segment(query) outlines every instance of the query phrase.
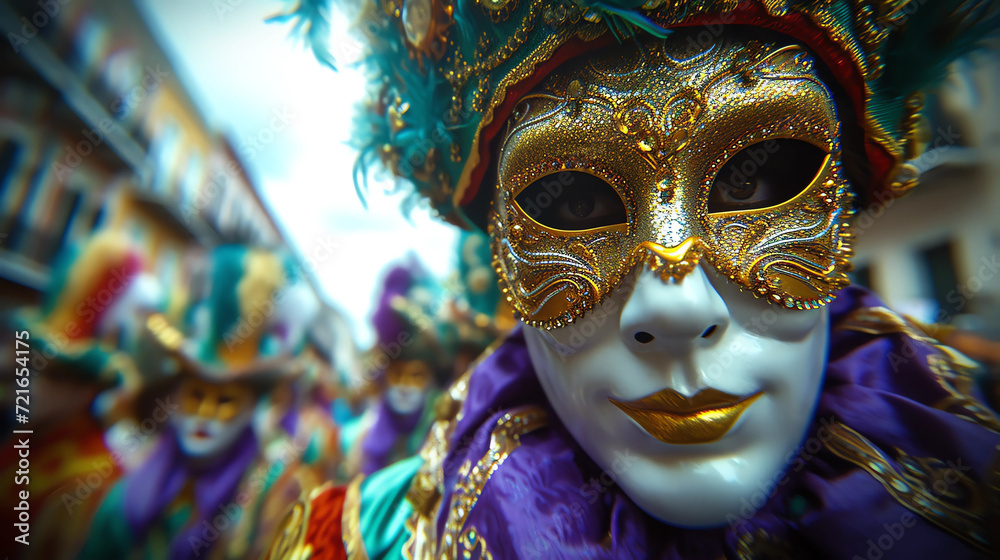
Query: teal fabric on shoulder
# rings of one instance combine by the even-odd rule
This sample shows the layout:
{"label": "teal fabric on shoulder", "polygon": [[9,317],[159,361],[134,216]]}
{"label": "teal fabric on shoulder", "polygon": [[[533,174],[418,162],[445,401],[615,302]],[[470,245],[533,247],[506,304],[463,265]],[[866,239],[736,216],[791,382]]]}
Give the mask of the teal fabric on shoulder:
{"label": "teal fabric on shoulder", "polygon": [[365,413],[354,415],[345,399],[341,398],[334,402],[333,409],[333,414],[337,423],[340,427],[340,450],[342,454],[346,456],[354,446],[360,441],[370,423],[365,421]]}
{"label": "teal fabric on shoulder", "polygon": [[171,542],[176,535],[185,528],[191,516],[192,508],[190,503],[176,504],[161,516],[158,522],[151,526],[148,534],[139,541],[124,520],[125,504],[125,480],[120,480],[110,490],[94,516],[85,545],[77,560],[103,560],[113,558],[144,560],[168,560]]}
{"label": "teal fabric on shoulder", "polygon": [[311,432],[308,445],[302,456],[302,461],[304,464],[311,465],[315,464],[322,456],[322,444],[320,440],[321,435],[318,429]]}
{"label": "teal fabric on shoulder", "polygon": [[437,417],[434,405],[442,392],[435,389],[429,392],[426,398],[426,403],[416,426],[406,440],[405,451],[407,457],[417,455],[426,440],[431,428]]}
{"label": "teal fabric on shoulder", "polygon": [[124,513],[124,481],[119,479],[105,497],[94,516],[85,545],[79,556],[79,560],[102,560],[106,558],[127,558],[132,547],[133,535],[127,524],[123,521]]}
{"label": "teal fabric on shoulder", "polygon": [[372,474],[362,482],[360,490],[360,508],[359,519],[363,541],[369,560],[402,560],[403,547],[409,537],[405,522],[413,514],[413,508],[406,499],[406,495],[417,472],[424,462],[418,455],[398,462]]}

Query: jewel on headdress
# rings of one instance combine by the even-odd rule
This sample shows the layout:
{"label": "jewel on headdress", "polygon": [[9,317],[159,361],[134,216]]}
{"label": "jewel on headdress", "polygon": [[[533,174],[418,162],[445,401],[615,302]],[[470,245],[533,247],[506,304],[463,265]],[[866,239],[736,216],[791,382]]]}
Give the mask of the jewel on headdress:
{"label": "jewel on headdress", "polygon": [[402,16],[403,25],[407,38],[415,48],[421,49],[428,38],[430,32],[432,27],[431,10],[431,0],[406,0],[403,5]]}
{"label": "jewel on headdress", "polygon": [[424,57],[434,61],[441,60],[447,47],[447,32],[453,21],[453,5],[442,0],[403,0],[400,5],[397,0],[388,0],[385,5],[386,14],[399,18],[403,35],[411,57],[417,59],[418,67],[423,68]]}

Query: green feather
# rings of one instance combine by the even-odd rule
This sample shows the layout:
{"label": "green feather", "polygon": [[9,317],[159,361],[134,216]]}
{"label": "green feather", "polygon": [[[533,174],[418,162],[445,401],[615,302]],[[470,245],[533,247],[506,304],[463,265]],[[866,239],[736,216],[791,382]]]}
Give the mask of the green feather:
{"label": "green feather", "polygon": [[880,81],[880,89],[887,98],[899,100],[918,90],[938,82],[944,78],[947,67],[952,61],[974,49],[979,41],[988,34],[996,31],[1000,22],[1000,3],[996,0],[913,0],[903,8],[905,14],[908,6],[914,6],[912,13],[901,22],[904,27],[891,40],[884,56],[885,72]]}
{"label": "green feather", "polygon": [[621,27],[625,35],[632,37],[636,36],[633,28],[637,28],[659,38],[666,38],[672,31],[655,23],[637,11],[616,7],[604,2],[595,2],[591,6],[601,12],[613,34],[621,41],[622,39],[616,31],[616,27]]}
{"label": "green feather", "polygon": [[297,6],[289,12],[270,17],[266,21],[270,23],[279,23],[294,22],[292,36],[304,36],[315,56],[321,63],[331,69],[336,70],[335,59],[329,46],[330,26],[329,15],[330,11],[329,0],[298,0]]}

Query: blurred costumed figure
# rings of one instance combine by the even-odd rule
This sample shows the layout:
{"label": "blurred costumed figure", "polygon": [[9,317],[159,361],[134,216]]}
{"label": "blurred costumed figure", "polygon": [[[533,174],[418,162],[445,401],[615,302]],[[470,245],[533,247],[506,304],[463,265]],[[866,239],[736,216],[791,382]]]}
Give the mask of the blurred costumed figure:
{"label": "blurred costumed figure", "polygon": [[415,455],[433,420],[433,404],[442,387],[448,383],[450,372],[441,342],[441,324],[439,318],[446,296],[441,288],[414,257],[406,262],[392,267],[387,271],[372,319],[376,334],[376,343],[368,353],[366,373],[381,390],[381,395],[370,414],[369,425],[361,434],[356,445],[360,472],[367,474],[382,468],[400,458]]}
{"label": "blurred costumed figure", "polygon": [[81,558],[247,558],[259,553],[260,538],[271,530],[277,508],[271,504],[310,489],[316,478],[300,461],[308,443],[279,435],[295,433],[295,416],[286,408],[272,413],[264,402],[271,393],[301,373],[300,352],[312,309],[296,295],[298,274],[290,260],[270,251],[234,245],[213,249],[207,297],[191,307],[183,333],[162,315],[153,315],[147,320],[148,334],[161,348],[164,359],[147,366],[163,368],[169,381],[146,388],[157,393],[167,408],[161,431],[159,440],[143,463],[113,486],[97,512]]}
{"label": "blurred costumed figure", "polygon": [[[306,326],[305,345],[302,355],[303,371],[282,393],[287,404],[271,407],[277,412],[285,412],[280,424],[280,435],[271,446],[284,446],[286,440],[293,442],[296,449],[302,450],[301,462],[314,474],[314,481],[318,483],[338,478],[341,459],[339,430],[332,416],[332,404],[339,396],[341,384],[337,370],[338,350],[342,342],[337,338],[351,335],[336,328],[343,320],[339,313],[329,308],[325,308],[312,315],[316,317]],[[294,306],[301,312],[308,309],[307,305]]]}
{"label": "blurred costumed figure", "polygon": [[[418,456],[307,496],[293,507],[271,551],[271,558],[355,559],[590,558],[976,558],[996,554],[1000,511],[1000,423],[972,389],[967,358],[924,334],[863,288],[849,286],[855,215],[910,192],[919,179],[922,91],[940,79],[948,63],[997,27],[1000,10],[995,0],[824,0],[562,1],[388,0],[364,2],[358,25],[368,43],[373,98],[358,121],[358,179],[378,164],[415,188],[447,222],[488,232],[499,287],[522,323],[439,397],[434,422]],[[296,13],[322,41],[326,6],[303,0]]]}
{"label": "blurred costumed figure", "polygon": [[490,271],[488,239],[480,234],[467,233],[459,239],[457,277],[443,284],[434,283],[418,262],[413,261],[393,267],[388,272],[373,318],[378,340],[368,359],[372,372],[381,376],[384,383],[383,396],[374,409],[373,424],[363,436],[360,472],[368,474],[402,458],[414,455],[419,449],[434,418],[434,405],[443,388],[462,373],[509,325],[512,320],[508,306],[500,304],[500,293]]}
{"label": "blurred costumed figure", "polygon": [[[99,394],[110,389],[122,390],[135,384],[137,375],[130,357],[102,339],[113,339],[122,326],[116,320],[128,314],[127,303],[132,299],[143,264],[139,253],[123,238],[111,232],[101,233],[61,254],[53,266],[50,287],[46,290],[41,308],[17,311],[5,323],[14,338],[22,343],[12,347],[10,361],[16,364],[16,378],[9,384],[30,391],[15,402],[24,406],[27,423],[15,424],[14,430],[31,430],[7,440],[0,456],[3,491],[9,505],[0,515],[5,546],[14,558],[65,559],[75,557],[83,543],[91,520],[102,499],[121,474],[121,458],[110,453],[103,438],[104,426],[95,402]],[[30,467],[17,476],[19,457],[29,458]],[[28,490],[28,499],[23,502],[31,508],[18,508],[20,491]],[[23,538],[28,547],[17,543],[15,536],[28,532]],[[13,415],[15,400],[7,408]]]}

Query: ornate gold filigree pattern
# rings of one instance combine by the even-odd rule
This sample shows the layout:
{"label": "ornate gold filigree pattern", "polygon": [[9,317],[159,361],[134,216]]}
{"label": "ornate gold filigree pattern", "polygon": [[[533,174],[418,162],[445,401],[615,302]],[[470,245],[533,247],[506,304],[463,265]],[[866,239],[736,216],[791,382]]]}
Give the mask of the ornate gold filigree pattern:
{"label": "ornate gold filigree pattern", "polygon": [[988,482],[978,485],[963,473],[963,469],[934,458],[913,457],[896,448],[897,461],[901,468],[897,468],[883,451],[865,437],[843,424],[835,423],[830,427],[832,437],[827,443],[828,448],[836,455],[859,466],[879,481],[896,501],[941,528],[951,533],[984,552],[991,551],[991,537],[987,508],[997,500],[997,490],[989,488]]}
{"label": "ornate gold filigree pattern", "polygon": [[403,557],[409,560],[425,560],[434,558],[438,545],[436,525],[436,516],[444,490],[444,476],[443,467],[450,448],[450,441],[457,423],[461,418],[472,372],[502,344],[506,337],[501,337],[489,346],[483,353],[449,389],[435,404],[436,419],[419,453],[424,462],[416,474],[406,497],[414,509],[414,514],[404,523],[409,536],[402,550]]}
{"label": "ornate gold filigree pattern", "polygon": [[444,490],[444,477],[443,466],[450,447],[449,443],[467,394],[469,378],[474,367],[470,367],[468,371],[456,381],[438,404],[437,411],[442,413],[433,424],[420,452],[420,456],[424,462],[414,478],[406,497],[414,509],[414,513],[404,524],[410,536],[403,548],[403,556],[409,560],[434,558],[437,547],[437,537],[436,516]]}
{"label": "ornate gold filigree pattern", "polygon": [[459,538],[459,549],[463,551],[462,560],[470,560],[476,558],[480,560],[492,560],[492,556],[485,541],[474,526],[468,526],[462,533]]}
{"label": "ornate gold filigree pattern", "polygon": [[[847,285],[852,239],[849,229],[851,195],[840,165],[839,127],[831,95],[817,77],[810,57],[798,46],[781,46],[750,40],[727,39],[704,47],[696,41],[645,41],[637,54],[632,47],[563,68],[548,78],[540,91],[524,96],[502,143],[498,173],[499,188],[491,222],[494,260],[504,294],[530,326],[552,328],[571,323],[604,299],[639,261],[661,269],[662,276],[680,280],[703,257],[738,286],[789,308],[812,309],[830,301],[834,292]],[[816,176],[797,196],[781,204],[757,210],[708,213],[708,200],[714,179],[729,160],[747,146],[789,138],[807,142],[829,154]],[[626,223],[579,231],[557,231],[538,222],[514,200],[533,181],[573,170],[594,175],[609,183],[621,197],[627,216]],[[666,267],[664,257],[691,239],[690,259]]]}
{"label": "ornate gold filigree pattern", "polygon": [[490,17],[495,22],[501,22],[507,20],[511,12],[517,8],[518,4],[518,0],[476,0],[476,4],[480,6]]}
{"label": "ornate gold filigree pattern", "polygon": [[383,11],[388,15],[398,19],[398,24],[410,54],[422,66],[424,56],[434,61],[441,59],[448,47],[448,30],[454,23],[453,16],[454,6],[451,0],[382,0]]}
{"label": "ornate gold filigree pattern", "polygon": [[[865,80],[861,85],[864,90],[860,121],[866,133],[896,160],[896,169],[890,173],[888,181],[901,186],[893,192],[904,193],[914,184],[909,173],[904,169],[903,150],[899,137],[903,123],[896,129],[886,128],[867,107],[873,95],[869,82],[883,74],[883,64],[878,54],[893,29],[901,28],[906,15],[901,8],[905,3],[898,0],[857,0],[848,14],[854,18],[855,33],[841,21],[841,5],[829,2],[820,2],[790,6],[783,0],[757,0],[750,2],[735,0],[709,0],[702,2],[667,2],[663,0],[648,0],[642,7],[644,16],[663,27],[674,27],[711,14],[723,14],[723,22],[751,3],[762,5],[769,16],[781,16],[793,11],[808,19],[828,37],[850,60]],[[483,117],[477,126],[463,170],[455,186],[453,199],[456,203],[464,197],[474,169],[480,164],[479,139],[481,131],[491,123],[496,109],[504,100],[509,89],[565,43],[578,36],[586,41],[593,40],[608,32],[599,14],[569,3],[546,7],[536,0],[521,15],[521,32],[512,34],[510,42],[500,45],[485,45],[476,52],[476,63],[466,62],[458,52],[446,56],[446,62],[441,69],[455,88],[452,113],[456,123],[461,109],[462,93],[473,77],[490,72],[515,56],[521,57],[516,66],[499,79],[496,89],[480,92],[484,99]],[[549,37],[529,55],[518,53],[526,42],[528,32],[540,23],[544,23],[548,28]],[[543,14],[542,22],[537,21],[539,12]]]}
{"label": "ornate gold filigree pattern", "polygon": [[772,535],[763,529],[758,529],[751,531],[746,531],[739,536],[736,552],[739,560],[790,560],[801,557],[801,553],[797,555],[788,542]]}
{"label": "ornate gold filigree pattern", "polygon": [[704,255],[706,248],[704,242],[697,238],[689,238],[675,248],[668,249],[658,244],[650,242],[644,242],[637,246],[633,253],[633,262],[642,262],[652,271],[656,272],[663,281],[671,280],[678,282],[685,276],[690,273]]}
{"label": "ornate gold filigree pattern", "polygon": [[544,410],[535,406],[529,406],[508,413],[499,418],[491,434],[489,451],[473,466],[467,464],[461,469],[459,481],[454,486],[444,530],[436,557],[447,560],[463,557],[462,553],[480,545],[485,549],[481,535],[475,540],[476,544],[462,538],[465,523],[490,477],[520,444],[520,437],[547,424],[547,416]]}
{"label": "ornate gold filigree pattern", "polygon": [[342,533],[348,560],[369,560],[364,544],[360,524],[360,487],[366,476],[359,474],[352,480],[347,489],[344,500],[342,518]]}
{"label": "ornate gold filigree pattern", "polygon": [[309,520],[312,497],[329,488],[329,484],[313,490],[308,498],[303,496],[289,509],[284,518],[279,524],[277,533],[266,558],[270,560],[296,560],[307,559],[311,554],[311,547],[305,543],[305,539]]}
{"label": "ornate gold filigree pattern", "polygon": [[[431,434],[421,453],[427,462],[418,474],[406,498],[414,505],[414,515],[405,523],[410,535],[403,549],[403,556],[409,560],[469,558],[477,549],[481,558],[491,558],[487,545],[473,527],[465,527],[465,522],[489,478],[519,445],[521,436],[547,424],[546,412],[536,407],[526,407],[501,416],[491,435],[490,448],[474,467],[467,461],[460,470],[460,479],[454,489],[443,534],[438,541],[436,533],[436,517],[443,491],[443,459],[447,452],[447,434]],[[446,431],[453,428],[456,419],[436,421],[435,427]]]}

